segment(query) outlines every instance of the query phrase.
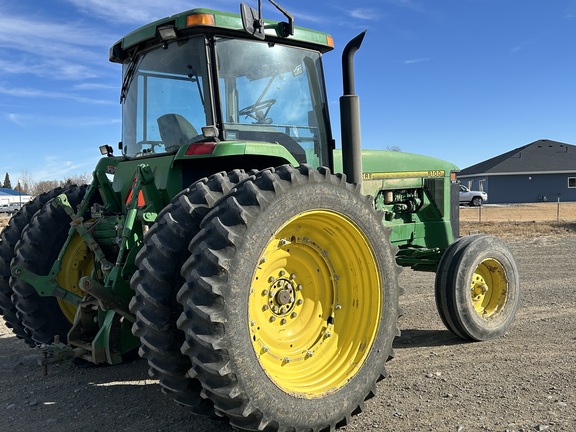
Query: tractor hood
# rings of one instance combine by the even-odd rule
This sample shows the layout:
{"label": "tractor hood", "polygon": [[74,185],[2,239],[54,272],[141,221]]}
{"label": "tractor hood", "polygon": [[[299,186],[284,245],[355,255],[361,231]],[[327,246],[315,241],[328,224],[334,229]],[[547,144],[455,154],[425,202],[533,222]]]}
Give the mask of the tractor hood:
{"label": "tractor hood", "polygon": [[[364,178],[370,178],[370,174],[390,174],[397,173],[399,177],[405,178],[415,174],[411,177],[429,177],[422,174],[426,172],[431,172],[430,177],[439,177],[450,176],[451,172],[460,170],[457,166],[449,162],[439,159],[427,156],[403,152],[382,150],[362,150],[362,158],[363,174]],[[334,150],[334,166],[335,172],[342,172],[342,154],[341,150]]]}

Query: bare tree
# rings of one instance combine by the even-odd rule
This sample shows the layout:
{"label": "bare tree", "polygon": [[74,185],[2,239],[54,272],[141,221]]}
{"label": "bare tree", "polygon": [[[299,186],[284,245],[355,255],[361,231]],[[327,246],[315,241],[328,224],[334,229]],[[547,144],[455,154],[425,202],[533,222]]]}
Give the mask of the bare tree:
{"label": "bare tree", "polygon": [[68,177],[63,180],[45,180],[34,182],[31,175],[28,171],[23,171],[18,182],[22,193],[36,196],[42,193],[47,192],[55,188],[73,185],[82,185],[91,183],[92,179],[92,174],[87,173],[74,175]]}
{"label": "bare tree", "polygon": [[73,175],[66,178],[65,179],[61,184],[61,186],[68,185],[80,185],[87,184],[91,183],[92,179],[92,175],[88,173],[84,173],[84,174]]}
{"label": "bare tree", "polygon": [[18,182],[21,188],[21,192],[24,194],[32,194],[32,191],[34,186],[34,182],[31,175],[26,169],[25,171],[21,172],[19,181]]}
{"label": "bare tree", "polygon": [[32,188],[32,195],[36,196],[42,194],[42,193],[47,192],[60,186],[62,182],[60,181],[54,180],[50,180],[48,181],[40,181],[34,184]]}

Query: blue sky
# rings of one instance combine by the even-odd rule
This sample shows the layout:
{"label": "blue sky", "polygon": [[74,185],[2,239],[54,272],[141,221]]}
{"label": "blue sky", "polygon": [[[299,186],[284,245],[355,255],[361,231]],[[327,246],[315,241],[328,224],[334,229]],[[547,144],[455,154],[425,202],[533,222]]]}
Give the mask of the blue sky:
{"label": "blue sky", "polygon": [[[339,139],[339,97],[342,91],[340,54],[347,41],[366,28],[368,32],[363,45],[356,55],[356,89],[361,101],[363,147],[384,149],[394,146],[404,151],[424,154],[448,160],[463,168],[544,137],[576,145],[576,0],[280,0],[280,4],[295,15],[296,24],[332,33],[337,47],[324,58],[334,135]],[[57,179],[90,172],[99,158],[98,145],[117,145],[121,132],[119,98],[120,66],[108,62],[108,48],[125,34],[147,22],[195,7],[207,7],[233,12],[240,10],[238,0],[185,1],[181,0],[0,0],[0,175],[9,172],[13,185],[24,172],[35,181]],[[280,15],[264,0],[266,18],[281,19]],[[257,0],[246,0],[254,8]]]}

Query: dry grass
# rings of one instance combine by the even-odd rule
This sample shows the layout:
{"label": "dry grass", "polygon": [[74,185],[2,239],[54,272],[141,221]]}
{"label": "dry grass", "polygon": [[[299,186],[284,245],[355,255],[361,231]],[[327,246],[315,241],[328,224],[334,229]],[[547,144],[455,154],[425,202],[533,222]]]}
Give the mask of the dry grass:
{"label": "dry grass", "polygon": [[531,238],[545,236],[557,236],[572,235],[576,234],[576,222],[482,222],[466,222],[464,221],[460,223],[460,234],[463,235],[479,233],[489,234],[504,238]]}
{"label": "dry grass", "polygon": [[0,216],[0,231],[1,233],[1,229],[7,225],[9,220],[9,217],[4,216]]}
{"label": "dry grass", "polygon": [[546,203],[514,204],[504,205],[485,205],[481,207],[472,207],[460,206],[460,220],[470,222],[555,222],[576,221],[576,203],[572,202],[558,203],[548,202]]}
{"label": "dry grass", "polygon": [[480,208],[460,207],[460,234],[481,233],[492,234],[503,238],[526,237],[535,237],[549,235],[559,236],[576,234],[576,203],[572,202],[558,203],[549,203],[514,204],[508,205],[486,205]]}
{"label": "dry grass", "polygon": [[[526,237],[535,237],[547,235],[558,236],[576,234],[576,203],[572,202],[560,203],[545,203],[498,205],[486,205],[480,208],[466,207],[460,207],[460,234],[483,233],[492,234],[503,238]],[[7,225],[9,218],[5,216],[0,216],[0,229]]]}

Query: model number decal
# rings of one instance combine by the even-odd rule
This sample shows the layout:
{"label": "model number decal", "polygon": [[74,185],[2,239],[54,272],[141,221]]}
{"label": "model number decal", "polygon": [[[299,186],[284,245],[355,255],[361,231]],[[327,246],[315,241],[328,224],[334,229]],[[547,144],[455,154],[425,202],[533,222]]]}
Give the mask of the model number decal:
{"label": "model number decal", "polygon": [[445,177],[445,170],[428,170],[426,171],[415,171],[397,172],[375,173],[363,173],[363,180],[374,180],[396,178],[411,178],[434,177]]}
{"label": "model number decal", "polygon": [[430,170],[432,171],[428,171],[428,177],[442,177],[445,175],[445,171],[443,170]]}

